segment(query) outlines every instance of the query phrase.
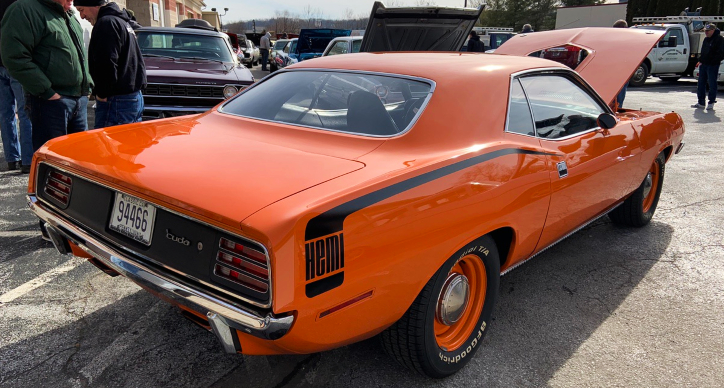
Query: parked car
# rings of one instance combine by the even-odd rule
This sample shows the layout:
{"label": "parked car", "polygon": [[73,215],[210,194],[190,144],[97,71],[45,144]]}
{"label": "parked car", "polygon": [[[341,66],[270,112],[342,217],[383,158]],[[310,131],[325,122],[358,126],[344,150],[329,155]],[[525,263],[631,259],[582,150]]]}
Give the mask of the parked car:
{"label": "parked car", "polygon": [[272,47],[269,58],[269,71],[273,72],[288,65],[292,63],[289,54],[293,39],[278,39]]}
{"label": "parked car", "polygon": [[260,50],[251,40],[247,39],[240,39],[240,45],[243,55],[239,57],[242,62],[248,68],[258,65],[261,57]]}
{"label": "parked car", "polygon": [[337,37],[348,36],[351,34],[351,30],[331,29],[302,29],[292,52],[296,55],[293,57],[300,62],[309,59],[320,57],[330,41]]}
{"label": "parked car", "polygon": [[[123,275],[181,309],[183,315],[216,335],[227,352],[253,354],[307,354],[339,347],[380,334],[382,345],[401,365],[436,379],[455,373],[474,357],[490,328],[501,276],[606,213],[617,224],[640,227],[652,220],[662,190],[666,162],[681,150],[684,127],[679,114],[624,110],[613,112],[609,105],[662,33],[610,28],[604,41],[596,28],[542,32],[512,38],[494,55],[436,52],[339,55],[302,62],[270,75],[213,110],[198,116],[79,133],[52,139],[36,152],[29,181],[29,206],[42,221],[58,251],[84,257],[110,275]],[[527,56],[548,47],[582,46],[591,52],[574,69],[554,61]],[[620,42],[625,42],[630,61],[619,61]],[[450,40],[451,51],[462,43]]]}
{"label": "parked car", "polygon": [[[720,65],[717,77],[717,82],[720,83],[724,83],[724,60]],[[694,78],[698,80],[699,76],[699,63],[697,63],[693,72],[693,74]]]}
{"label": "parked car", "polygon": [[249,70],[243,67],[234,54],[229,38],[226,34],[202,29],[188,28],[143,27],[135,31],[146,66],[148,86],[143,90],[144,102],[144,119],[163,118],[205,112],[253,83],[254,79]]}
{"label": "parked car", "polygon": [[360,52],[361,43],[363,38],[362,36],[351,36],[347,37],[341,37],[335,38],[331,41],[329,43],[325,49],[322,56],[335,55]]}

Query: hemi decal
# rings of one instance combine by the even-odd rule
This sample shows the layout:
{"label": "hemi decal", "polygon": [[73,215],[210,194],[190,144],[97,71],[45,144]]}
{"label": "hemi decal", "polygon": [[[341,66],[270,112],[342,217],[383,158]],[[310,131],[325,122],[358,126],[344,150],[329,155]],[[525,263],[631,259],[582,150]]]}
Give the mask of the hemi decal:
{"label": "hemi decal", "polygon": [[[342,269],[344,268],[344,243],[342,230],[345,218],[355,212],[391,197],[424,184],[467,168],[502,156],[517,154],[546,155],[556,155],[549,153],[513,148],[499,150],[479,155],[411,178],[367,194],[335,207],[313,218],[308,222],[305,232],[305,269],[307,282],[314,281],[306,285],[306,295],[311,298],[341,285],[344,278]],[[340,272],[328,277],[324,276],[336,271]],[[320,280],[314,280],[319,277],[325,277]]]}

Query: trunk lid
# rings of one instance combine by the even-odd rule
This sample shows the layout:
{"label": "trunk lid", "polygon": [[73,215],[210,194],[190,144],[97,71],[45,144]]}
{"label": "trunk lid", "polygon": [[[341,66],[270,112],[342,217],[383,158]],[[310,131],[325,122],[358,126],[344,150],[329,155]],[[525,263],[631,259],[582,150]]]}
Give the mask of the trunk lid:
{"label": "trunk lid", "polygon": [[129,189],[130,194],[140,193],[178,207],[232,224],[236,224],[255,212],[279,200],[316,185],[364,167],[360,162],[291,147],[296,140],[281,133],[279,145],[263,142],[255,132],[272,128],[254,128],[254,124],[250,124],[251,135],[225,121],[213,120],[205,125],[198,120],[188,118],[183,120],[173,119],[116,127],[72,135],[68,140],[48,143],[41,151],[51,161],[80,170],[103,181]]}
{"label": "trunk lid", "polygon": [[[525,56],[545,50],[568,47],[577,47],[587,50],[587,55],[574,68],[597,92],[607,103],[611,104],[619,92],[628,81],[649,52],[664,35],[665,31],[644,30],[617,28],[590,27],[520,34],[512,37],[497,49],[495,54],[503,54]],[[559,58],[571,59],[563,55],[558,55]]]}
{"label": "trunk lid", "polygon": [[411,51],[458,51],[462,46],[483,10],[482,6],[477,9],[471,8],[419,7],[386,8],[381,2],[375,2],[368,23],[361,46],[360,52]]}

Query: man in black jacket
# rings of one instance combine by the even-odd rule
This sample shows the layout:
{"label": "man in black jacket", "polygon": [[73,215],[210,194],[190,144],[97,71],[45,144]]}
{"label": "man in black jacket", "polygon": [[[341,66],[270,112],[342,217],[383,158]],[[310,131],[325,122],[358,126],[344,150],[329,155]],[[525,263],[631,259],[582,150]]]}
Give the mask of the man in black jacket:
{"label": "man in black jacket", "polygon": [[484,44],[481,40],[476,31],[471,31],[469,35],[469,37],[467,49],[468,52],[484,52],[485,48]]}
{"label": "man in black jacket", "polygon": [[141,121],[144,105],[141,91],[146,85],[146,75],[144,63],[134,30],[140,26],[126,10],[121,10],[116,3],[105,0],[75,0],[74,4],[82,17],[94,25],[88,50],[89,66],[90,73],[95,83],[94,93],[96,97],[95,128],[105,127]]}
{"label": "man in black jacket", "polygon": [[720,34],[720,30],[713,24],[707,24],[705,28],[706,37],[703,41],[699,62],[699,76],[697,88],[698,103],[691,106],[694,108],[705,108],[706,85],[709,84],[709,101],[706,110],[714,110],[714,104],[716,103],[717,89],[717,79],[720,65],[722,60],[724,60],[724,38]]}

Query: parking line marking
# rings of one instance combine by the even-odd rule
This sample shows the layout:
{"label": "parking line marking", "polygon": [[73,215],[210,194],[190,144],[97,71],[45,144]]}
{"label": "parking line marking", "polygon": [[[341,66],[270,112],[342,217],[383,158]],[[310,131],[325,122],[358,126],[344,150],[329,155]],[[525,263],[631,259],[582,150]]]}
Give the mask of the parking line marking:
{"label": "parking line marking", "polygon": [[85,259],[79,258],[72,258],[61,265],[50,270],[4,294],[0,295],[0,304],[6,304],[36,289],[51,281],[57,276],[70,271],[86,261]]}
{"label": "parking line marking", "polygon": [[7,237],[32,237],[41,235],[39,230],[36,231],[0,231],[0,238]]}

